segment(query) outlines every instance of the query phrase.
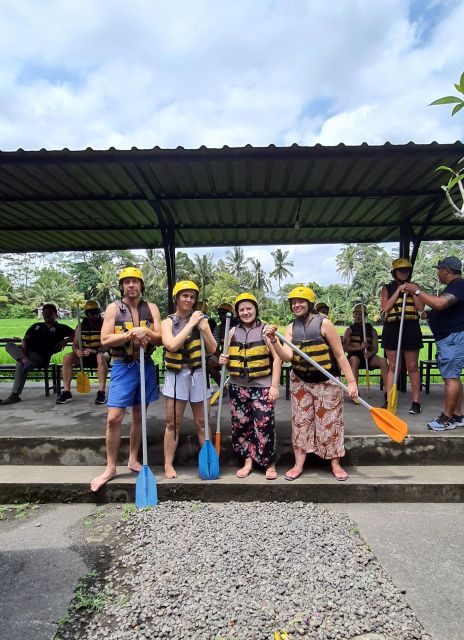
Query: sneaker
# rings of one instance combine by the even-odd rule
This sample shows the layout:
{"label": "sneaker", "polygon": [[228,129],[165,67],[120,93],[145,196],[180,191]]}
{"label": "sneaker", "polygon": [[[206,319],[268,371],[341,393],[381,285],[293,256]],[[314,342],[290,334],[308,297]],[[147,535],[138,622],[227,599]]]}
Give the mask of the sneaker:
{"label": "sneaker", "polygon": [[453,415],[453,420],[455,424],[456,427],[464,427],[464,416],[462,415]]}
{"label": "sneaker", "polygon": [[409,414],[420,414],[421,412],[421,408],[420,404],[416,402],[412,402],[411,409],[410,407]]}
{"label": "sneaker", "polygon": [[56,404],[65,404],[71,401],[72,401],[72,395],[70,391],[62,391],[56,401]]}
{"label": "sneaker", "polygon": [[7,405],[16,403],[21,401],[21,398],[19,394],[13,393],[4,400],[3,399],[2,405]]}
{"label": "sneaker", "polygon": [[453,418],[451,418],[442,413],[440,416],[427,424],[428,428],[434,431],[439,431],[452,430],[456,428],[456,424]]}
{"label": "sneaker", "polygon": [[97,393],[95,400],[95,404],[105,404],[106,399],[104,391],[99,390]]}

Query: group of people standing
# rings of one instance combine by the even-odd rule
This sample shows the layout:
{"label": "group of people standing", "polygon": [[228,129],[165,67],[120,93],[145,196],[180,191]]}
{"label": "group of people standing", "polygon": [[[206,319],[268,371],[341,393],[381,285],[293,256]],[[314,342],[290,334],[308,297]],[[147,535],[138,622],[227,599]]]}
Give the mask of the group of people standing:
{"label": "group of people standing", "polygon": [[[254,469],[262,469],[269,480],[277,478],[276,465],[275,404],[278,399],[282,362],[289,362],[294,464],[284,475],[290,482],[301,476],[308,452],[330,461],[332,474],[339,481],[349,477],[341,465],[344,448],[343,393],[335,383],[289,346],[288,341],[333,376],[345,375],[350,398],[357,400],[357,376],[360,368],[381,368],[388,397],[392,387],[398,349],[402,349],[411,384],[412,398],[410,414],[421,413],[418,356],[423,343],[419,319],[427,304],[429,325],[436,340],[438,365],[445,383],[445,400],[443,412],[427,424],[431,430],[442,431],[464,425],[462,410],[463,387],[460,377],[464,362],[464,285],[461,260],[453,256],[442,259],[437,266],[438,279],[446,287],[438,297],[428,294],[411,281],[412,266],[408,259],[398,258],[392,262],[392,281],[383,287],[380,295],[384,322],[382,341],[388,362],[378,355],[378,338],[375,330],[367,320],[367,309],[362,303],[354,306],[352,323],[341,340],[334,325],[316,304],[315,292],[305,286],[297,286],[287,296],[294,319],[285,329],[285,342],[276,335],[277,327],[262,322],[256,297],[248,292],[238,294],[234,302],[220,305],[220,323],[213,332],[203,311],[198,309],[199,287],[192,281],[179,281],[171,292],[176,311],[161,322],[159,307],[144,300],[144,276],[138,268],[126,267],[119,275],[120,300],[110,303],[102,319],[98,305],[90,300],[85,307],[85,318],[78,332],[56,322],[56,308],[52,305],[43,306],[44,323],[32,324],[20,346],[7,344],[7,350],[18,362],[13,392],[2,404],[18,402],[29,369],[40,366],[73,337],[75,349],[63,359],[64,387],[57,401],[60,405],[72,399],[70,388],[73,368],[82,358],[98,370],[100,386],[95,402],[104,403],[108,356],[112,358],[106,434],[107,468],[91,482],[91,490],[96,491],[115,476],[121,435],[121,424],[127,408],[133,408],[128,468],[137,473],[141,468],[138,458],[141,441],[140,357],[145,361],[145,395],[147,404],[158,399],[159,394],[152,354],[156,346],[164,346],[165,381],[162,391],[166,401],[166,426],[164,438],[164,467],[166,479],[176,478],[174,459],[186,405],[190,402],[200,447],[205,441],[204,382],[202,367],[202,343],[209,359],[208,370],[218,382],[220,366],[226,365],[230,378],[228,393],[231,411],[232,447],[241,462],[236,476],[245,479]],[[225,316],[234,313],[229,333],[225,336]]]}
{"label": "group of people standing", "polygon": [[[217,341],[202,310],[196,310],[200,288],[192,281],[179,281],[172,290],[175,312],[161,322],[158,307],[142,300],[144,284],[141,271],[131,267],[120,272],[121,300],[110,304],[105,314],[101,334],[102,347],[110,349],[113,359],[108,405],[107,434],[107,468],[91,482],[91,490],[96,491],[115,476],[122,421],[126,409],[132,406],[133,416],[130,439],[129,469],[139,472],[138,452],[140,445],[140,391],[138,362],[143,347],[145,362],[147,403],[158,398],[150,352],[155,346],[164,345],[165,382],[162,391],[166,401],[166,427],[164,439],[164,466],[166,479],[175,479],[174,458],[186,405],[190,403],[200,446],[204,443],[205,431],[203,407],[204,385],[201,367],[201,341],[209,358],[216,358],[219,366],[226,365],[230,376],[229,391],[233,449],[241,461],[236,477],[245,478],[255,469],[262,469],[269,480],[277,478],[276,466],[275,404],[278,399],[282,360],[291,362],[292,424],[292,440],[296,463],[284,476],[291,481],[301,475],[306,455],[312,452],[330,461],[333,475],[337,480],[346,480],[347,474],[339,462],[344,453],[343,400],[341,390],[302,358],[295,358],[292,351],[280,343],[275,334],[276,327],[261,322],[256,296],[248,292],[237,295],[233,307],[236,319],[226,337],[221,324],[216,329]],[[338,376],[341,370],[347,378],[350,397],[357,397],[357,387],[336,329],[329,319],[315,311],[315,293],[307,287],[301,286],[293,289],[287,297],[295,319],[286,329],[286,337],[331,373]],[[220,351],[225,338],[229,345],[226,354]]]}

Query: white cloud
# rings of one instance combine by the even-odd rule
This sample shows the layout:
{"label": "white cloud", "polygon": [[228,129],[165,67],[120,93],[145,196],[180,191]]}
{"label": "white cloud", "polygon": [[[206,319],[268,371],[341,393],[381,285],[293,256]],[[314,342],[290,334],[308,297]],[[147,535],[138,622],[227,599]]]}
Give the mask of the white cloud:
{"label": "white cloud", "polygon": [[[406,0],[373,3],[366,0],[332,3],[300,0],[267,2],[163,0],[112,1],[70,0],[65,2],[22,0],[12,3],[3,2],[0,35],[1,77],[0,148],[96,148],[141,146],[187,147],[255,144],[361,143],[408,142],[451,141],[463,133],[459,122],[451,119],[446,109],[426,107],[431,100],[451,91],[451,82],[459,77],[462,47],[459,26],[464,21],[464,2],[449,2],[437,21],[435,3],[423,3],[414,23],[410,18],[410,3]],[[329,112],[316,110],[319,103],[329,104]],[[421,40],[424,29],[430,30],[426,41]]]}

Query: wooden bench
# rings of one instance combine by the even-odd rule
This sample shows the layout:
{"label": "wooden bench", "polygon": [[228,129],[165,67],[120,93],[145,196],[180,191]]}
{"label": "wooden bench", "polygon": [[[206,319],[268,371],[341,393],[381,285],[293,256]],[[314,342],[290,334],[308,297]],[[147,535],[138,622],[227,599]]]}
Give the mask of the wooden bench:
{"label": "wooden bench", "polygon": [[[53,380],[57,390],[56,392],[58,395],[61,391],[62,373],[62,364],[52,365],[55,371]],[[164,382],[165,374],[165,370],[164,365],[155,364],[156,376],[157,381],[159,385]],[[89,378],[93,379],[98,378],[98,373],[96,367],[84,367],[83,370],[88,376]],[[79,366],[73,368],[73,379],[79,374],[80,370]],[[112,366],[110,361],[108,364],[108,372],[110,372]]]}
{"label": "wooden bench", "polygon": [[[54,393],[57,393],[57,365],[52,363],[42,367],[31,370],[28,375],[28,380],[44,380],[45,390],[45,395],[50,396],[50,388],[52,388]],[[16,363],[6,363],[4,364],[0,364],[0,381],[9,380],[13,380],[15,375],[16,367]],[[5,347],[6,343],[12,342],[16,344],[21,344],[22,340],[19,338],[0,338],[0,347]]]}

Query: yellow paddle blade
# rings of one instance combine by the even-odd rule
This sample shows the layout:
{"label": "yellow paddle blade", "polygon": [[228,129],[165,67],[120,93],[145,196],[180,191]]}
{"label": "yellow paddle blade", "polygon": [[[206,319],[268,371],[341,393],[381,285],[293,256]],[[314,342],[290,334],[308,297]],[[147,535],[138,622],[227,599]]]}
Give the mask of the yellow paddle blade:
{"label": "yellow paddle blade", "polygon": [[388,398],[387,410],[396,416],[397,406],[398,394],[397,390],[397,386],[395,383],[392,387],[391,391]]}
{"label": "yellow paddle blade", "polygon": [[87,374],[81,371],[78,375],[77,378],[77,389],[78,393],[90,393],[90,383]]}
{"label": "yellow paddle blade", "polygon": [[395,442],[402,443],[408,434],[408,427],[407,423],[392,413],[388,409],[376,408],[372,407],[370,410],[372,418],[379,429],[383,431],[387,435]]}

